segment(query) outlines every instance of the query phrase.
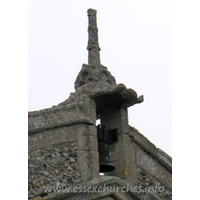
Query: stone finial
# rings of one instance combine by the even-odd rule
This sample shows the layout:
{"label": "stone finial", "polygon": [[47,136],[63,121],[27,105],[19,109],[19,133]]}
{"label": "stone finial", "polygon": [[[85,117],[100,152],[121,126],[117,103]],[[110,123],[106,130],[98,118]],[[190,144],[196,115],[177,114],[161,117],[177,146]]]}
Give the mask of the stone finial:
{"label": "stone finial", "polygon": [[98,82],[105,82],[111,85],[115,85],[116,83],[115,79],[110,73],[105,66],[101,65],[100,60],[100,53],[99,55],[100,48],[98,42],[98,32],[96,16],[96,10],[90,8],[87,12],[88,14],[89,23],[88,30],[88,44],[87,48],[88,52],[88,65],[83,63],[82,68],[77,77],[75,83],[75,89],[76,89],[84,85],[92,82],[96,84]]}
{"label": "stone finial", "polygon": [[99,65],[100,63],[100,53],[99,55],[100,48],[98,42],[98,31],[96,19],[96,13],[97,11],[93,9],[88,9],[87,13],[88,13],[89,24],[88,29],[88,43],[87,50],[89,51],[88,56],[88,63],[90,66],[95,65]]}
{"label": "stone finial", "polygon": [[[112,75],[107,69],[107,67],[103,66],[100,62],[100,57],[99,53],[100,49],[98,42],[98,32],[96,18],[96,10],[92,9],[88,9],[87,13],[88,13],[89,24],[88,31],[89,35],[88,44],[87,48],[89,52],[88,57],[88,64],[83,64],[81,70],[76,78],[75,85],[76,95],[83,91],[77,89],[83,87],[84,95],[85,95],[87,90],[90,91],[97,91],[96,95],[88,95],[92,98],[96,98],[96,103],[97,109],[96,107],[97,114],[101,113],[105,110],[110,109],[114,107],[120,107],[127,108],[132,105],[143,102],[143,96],[138,97],[136,92],[132,89],[128,89],[122,84],[116,84],[116,80]],[[109,91],[109,88],[115,88],[114,91]],[[101,94],[100,90],[102,87],[104,90]],[[100,94],[104,96],[97,98]],[[65,102],[59,105],[64,105],[67,103]],[[84,85],[88,85],[85,88]],[[69,101],[66,102],[69,103]]]}

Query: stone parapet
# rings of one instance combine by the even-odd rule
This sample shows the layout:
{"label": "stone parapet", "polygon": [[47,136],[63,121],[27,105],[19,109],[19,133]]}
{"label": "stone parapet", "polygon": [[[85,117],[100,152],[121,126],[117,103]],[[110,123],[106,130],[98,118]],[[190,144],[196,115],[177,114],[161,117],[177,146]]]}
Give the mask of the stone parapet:
{"label": "stone parapet", "polygon": [[94,124],[96,120],[96,114],[94,108],[94,101],[92,100],[87,103],[82,102],[79,104],[70,104],[62,106],[57,106],[39,111],[29,112],[28,117],[28,126],[29,134],[35,133],[41,131],[58,127],[67,126],[73,124],[83,123],[88,124]]}
{"label": "stone parapet", "polygon": [[142,148],[146,153],[150,155],[158,162],[169,171],[172,172],[172,158],[163,151],[162,150],[158,148],[152,143],[143,135],[136,129],[135,128],[130,126],[130,132],[128,133],[132,141]]}

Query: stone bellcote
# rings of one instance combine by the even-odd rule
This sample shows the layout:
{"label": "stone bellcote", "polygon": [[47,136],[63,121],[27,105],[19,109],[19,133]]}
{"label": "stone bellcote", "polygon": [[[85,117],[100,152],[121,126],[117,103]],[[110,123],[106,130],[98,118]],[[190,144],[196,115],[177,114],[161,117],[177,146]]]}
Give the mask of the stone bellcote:
{"label": "stone bellcote", "polygon": [[[93,9],[87,9],[89,22],[88,31],[88,64],[83,64],[75,82],[75,92],[71,93],[68,99],[57,105],[50,108],[28,113],[29,155],[28,159],[29,165],[29,183],[28,187],[30,200],[57,200],[61,199],[65,200],[80,199],[92,200],[95,199],[99,200],[108,199],[112,200],[117,199],[121,200],[128,199],[138,200],[147,199],[167,199],[171,200],[171,158],[161,150],[157,148],[146,138],[134,128],[128,124],[128,107],[143,102],[143,96],[138,96],[134,90],[126,88],[124,84],[117,84],[115,79],[107,69],[100,61],[100,49],[98,41],[98,32],[96,16],[97,11]],[[131,190],[127,192],[103,192],[91,193],[81,192],[77,193],[73,192],[60,192],[49,190],[51,188],[86,187],[101,187],[106,184],[109,187],[144,186],[152,185],[150,186],[163,185],[165,188],[165,193],[154,194],[146,193],[138,193]],[[102,177],[99,173],[99,133],[103,133],[104,141],[109,147],[109,157],[116,170],[107,172]],[[100,120],[100,126],[96,125],[96,120]]]}

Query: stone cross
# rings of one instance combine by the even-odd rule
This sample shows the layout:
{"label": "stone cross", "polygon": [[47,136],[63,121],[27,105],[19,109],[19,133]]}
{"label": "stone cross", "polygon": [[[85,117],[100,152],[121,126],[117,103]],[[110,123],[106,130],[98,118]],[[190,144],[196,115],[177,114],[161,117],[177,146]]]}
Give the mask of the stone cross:
{"label": "stone cross", "polygon": [[89,51],[88,56],[88,62],[89,66],[98,66],[100,63],[100,52],[99,54],[100,48],[98,42],[98,31],[96,19],[96,13],[97,11],[93,9],[88,9],[88,17],[89,21],[88,32],[88,43],[87,50]]}

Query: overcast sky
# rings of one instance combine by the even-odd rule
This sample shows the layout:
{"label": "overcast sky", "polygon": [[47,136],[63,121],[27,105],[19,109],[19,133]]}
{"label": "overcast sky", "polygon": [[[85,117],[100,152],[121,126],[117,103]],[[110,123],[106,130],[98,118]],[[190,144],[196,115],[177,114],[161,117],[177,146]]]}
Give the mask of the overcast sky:
{"label": "overcast sky", "polygon": [[131,88],[136,91],[138,95],[144,95],[144,102],[133,106],[128,109],[129,119],[129,124],[137,129],[146,137],[159,148],[172,156],[172,132],[171,128],[172,110],[172,102],[171,98],[172,88],[172,38],[171,15],[171,0],[144,0],[140,1],[136,0],[105,0],[98,1],[92,0],[29,0],[29,74],[28,78],[29,102],[29,111],[39,110],[56,105],[69,97],[70,92],[74,92],[74,83],[83,63],[88,63],[88,54],[87,50],[88,32],[87,33],[88,24],[87,9],[92,8],[97,10],[97,22],[99,33],[99,39],[101,64],[107,67],[118,83],[123,83],[127,88]]}

